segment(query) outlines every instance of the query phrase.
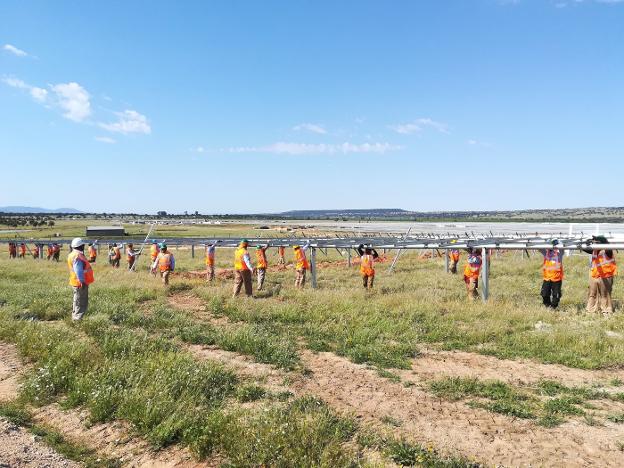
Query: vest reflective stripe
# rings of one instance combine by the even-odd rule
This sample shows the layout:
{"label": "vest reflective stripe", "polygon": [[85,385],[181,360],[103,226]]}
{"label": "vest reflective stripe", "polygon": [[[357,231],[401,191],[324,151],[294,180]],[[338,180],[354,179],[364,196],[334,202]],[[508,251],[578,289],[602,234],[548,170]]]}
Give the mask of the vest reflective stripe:
{"label": "vest reflective stripe", "polygon": [[561,253],[548,250],[544,256],[543,264],[542,269],[543,275],[543,279],[547,281],[553,281],[557,282],[563,280],[563,269]]}
{"label": "vest reflective stripe", "polygon": [[246,263],[245,262],[243,257],[248,253],[246,248],[240,247],[235,251],[235,270],[241,271],[245,271],[249,270]]}
{"label": "vest reflective stripe", "polygon": [[169,253],[164,253],[160,252],[158,256],[158,263],[159,269],[161,272],[170,271],[171,269],[171,256],[173,256]]}
{"label": "vest reflective stripe", "polygon": [[295,259],[295,268],[296,270],[307,269],[310,267],[309,266],[304,250],[300,248],[294,251]]}
{"label": "vest reflective stripe", "polygon": [[468,256],[467,263],[464,269],[464,276],[469,278],[478,279],[480,271],[482,264],[482,259],[480,256],[469,254]]}
{"label": "vest reflective stripe", "polygon": [[373,265],[374,265],[374,260],[373,255],[369,254],[365,254],[361,256],[360,269],[361,274],[367,276],[374,276],[375,272]]}
{"label": "vest reflective stripe", "polygon": [[213,251],[207,250],[205,262],[206,265],[214,265],[215,261],[215,252],[216,251],[212,250]]}
{"label": "vest reflective stripe", "polygon": [[609,278],[615,276],[617,273],[617,265],[614,257],[609,259],[605,254],[593,254],[591,262],[591,274],[592,278]]}
{"label": "vest reflective stripe", "polygon": [[259,250],[256,250],[257,262],[257,268],[261,268],[266,269],[268,264],[267,261],[265,251],[261,249],[257,249]]}
{"label": "vest reflective stripe", "polygon": [[74,287],[82,286],[74,270],[73,264],[76,259],[84,263],[84,276],[85,284],[88,285],[94,282],[94,277],[92,268],[90,264],[82,252],[74,250],[67,256],[67,263],[70,273],[69,284]]}

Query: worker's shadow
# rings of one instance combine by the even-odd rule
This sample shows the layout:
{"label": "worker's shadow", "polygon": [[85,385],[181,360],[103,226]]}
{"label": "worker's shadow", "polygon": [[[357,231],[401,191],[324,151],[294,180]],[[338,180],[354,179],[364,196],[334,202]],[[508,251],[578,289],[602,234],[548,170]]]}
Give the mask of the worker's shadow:
{"label": "worker's shadow", "polygon": [[267,299],[273,297],[278,296],[281,290],[281,284],[275,284],[268,288],[263,290],[257,291],[254,297],[257,299]]}

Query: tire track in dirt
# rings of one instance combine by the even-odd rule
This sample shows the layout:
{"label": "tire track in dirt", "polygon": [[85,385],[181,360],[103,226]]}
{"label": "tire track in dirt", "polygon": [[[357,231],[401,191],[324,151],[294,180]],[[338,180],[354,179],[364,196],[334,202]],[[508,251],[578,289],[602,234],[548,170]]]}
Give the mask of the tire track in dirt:
{"label": "tire track in dirt", "polygon": [[[604,426],[590,426],[580,420],[573,420],[551,429],[543,428],[528,420],[514,419],[477,408],[471,408],[463,403],[442,400],[415,386],[408,387],[381,377],[374,370],[331,353],[316,353],[306,350],[300,350],[302,363],[308,375],[281,372],[282,376],[289,376],[291,380],[290,390],[297,396],[309,394],[322,399],[335,409],[353,415],[370,425],[388,428],[383,422],[389,418],[400,422],[400,426],[393,429],[394,435],[425,445],[432,444],[443,453],[462,456],[488,464],[512,466],[621,466],[623,457],[617,442],[624,440],[624,426],[606,422]],[[441,374],[452,376],[469,376],[532,383],[542,378],[557,380],[567,385],[581,385],[618,376],[619,371],[589,371],[527,361],[500,360],[494,357],[462,352],[440,352],[428,351],[420,358],[414,359],[412,371],[392,370],[407,381],[426,380]],[[250,363],[249,358],[222,350],[191,346],[192,353],[198,357],[220,360],[243,370],[246,366],[261,366],[261,374],[266,374],[272,366]]]}

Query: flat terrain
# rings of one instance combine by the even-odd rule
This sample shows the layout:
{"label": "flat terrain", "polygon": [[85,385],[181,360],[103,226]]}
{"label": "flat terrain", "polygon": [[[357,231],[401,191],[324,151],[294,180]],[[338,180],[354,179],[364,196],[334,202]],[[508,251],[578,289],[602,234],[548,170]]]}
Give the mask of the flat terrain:
{"label": "flat terrain", "polygon": [[[614,293],[619,312],[608,318],[586,314],[587,256],[567,257],[562,306],[555,312],[540,307],[540,258],[507,251],[492,257],[491,302],[467,302],[461,277],[444,273],[443,260],[414,252],[402,256],[393,275],[386,272],[395,252],[388,252],[378,265],[374,292],[362,291],[357,264],[349,268],[338,251],[319,256],[319,289],[295,290],[293,267],[276,268],[276,251],[270,250],[267,286],[252,299],[232,297],[232,249],[217,249],[217,280],[206,284],[201,255],[192,258],[188,249],[173,250],[179,268],[167,290],[148,271],[144,258],[136,273],[111,269],[102,255],[97,262],[89,312],[82,324],[69,323],[71,296],[65,264],[30,259],[9,261],[5,253],[0,258],[0,349],[3,359],[0,368],[0,413],[18,444],[21,436],[44,428],[56,437],[39,436],[38,443],[50,443],[61,462],[104,466],[160,464],[166,466],[382,466],[405,465],[442,466],[620,466],[624,451],[624,317],[621,312],[622,288],[617,280]],[[226,226],[234,236],[248,233],[252,228]]]}

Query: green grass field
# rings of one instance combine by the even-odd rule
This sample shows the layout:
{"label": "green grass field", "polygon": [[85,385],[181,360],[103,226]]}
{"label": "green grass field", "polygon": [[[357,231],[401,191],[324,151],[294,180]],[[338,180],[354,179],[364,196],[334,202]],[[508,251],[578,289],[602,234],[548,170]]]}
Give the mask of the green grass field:
{"label": "green grass field", "polygon": [[[90,309],[81,324],[70,323],[71,291],[67,283],[67,265],[43,260],[10,260],[5,252],[0,258],[0,339],[17,345],[22,357],[34,364],[22,386],[18,404],[23,410],[57,401],[67,408],[87,408],[92,421],[127,420],[157,448],[177,443],[189,447],[198,458],[220,455],[230,466],[351,466],[393,463],[433,466],[465,466],[471,463],[456,454],[440,453],[371,427],[313,397],[277,393],[220,362],[206,360],[199,362],[188,350],[188,345],[201,344],[233,352],[293,375],[307,372],[301,358],[302,349],[330,352],[367,365],[392,380],[397,370],[408,369],[423,350],[460,350],[508,359],[525,359],[583,369],[620,368],[624,362],[624,317],[619,310],[623,293],[618,281],[613,292],[619,312],[609,319],[584,312],[587,289],[587,256],[567,257],[563,299],[557,312],[542,308],[539,293],[541,281],[539,254],[525,260],[516,253],[504,253],[492,259],[489,303],[467,301],[461,276],[444,273],[443,259],[421,259],[416,251],[402,256],[393,275],[386,273],[394,252],[388,252],[388,262],[378,264],[375,290],[364,292],[356,265],[348,269],[337,252],[319,253],[318,289],[295,290],[293,269],[268,272],[266,289],[251,299],[231,297],[232,280],[217,278],[212,285],[188,273],[204,269],[203,255],[191,258],[190,249],[173,249],[178,268],[167,291],[147,270],[147,261],[142,258],[136,273],[109,268],[103,251],[94,267],[96,281],[90,291]],[[547,428],[590,413],[585,405],[606,396],[570,389],[565,381],[528,389],[490,381],[454,380],[441,376],[422,387],[429,393],[513,417],[529,419]],[[204,315],[174,304],[176,296],[190,297],[207,309]],[[233,251],[217,249],[217,270],[232,268]],[[227,227],[233,235],[245,235],[247,227]],[[269,250],[269,263],[276,264],[275,249]],[[615,410],[608,421],[622,417]],[[381,458],[370,457],[371,450]]]}

